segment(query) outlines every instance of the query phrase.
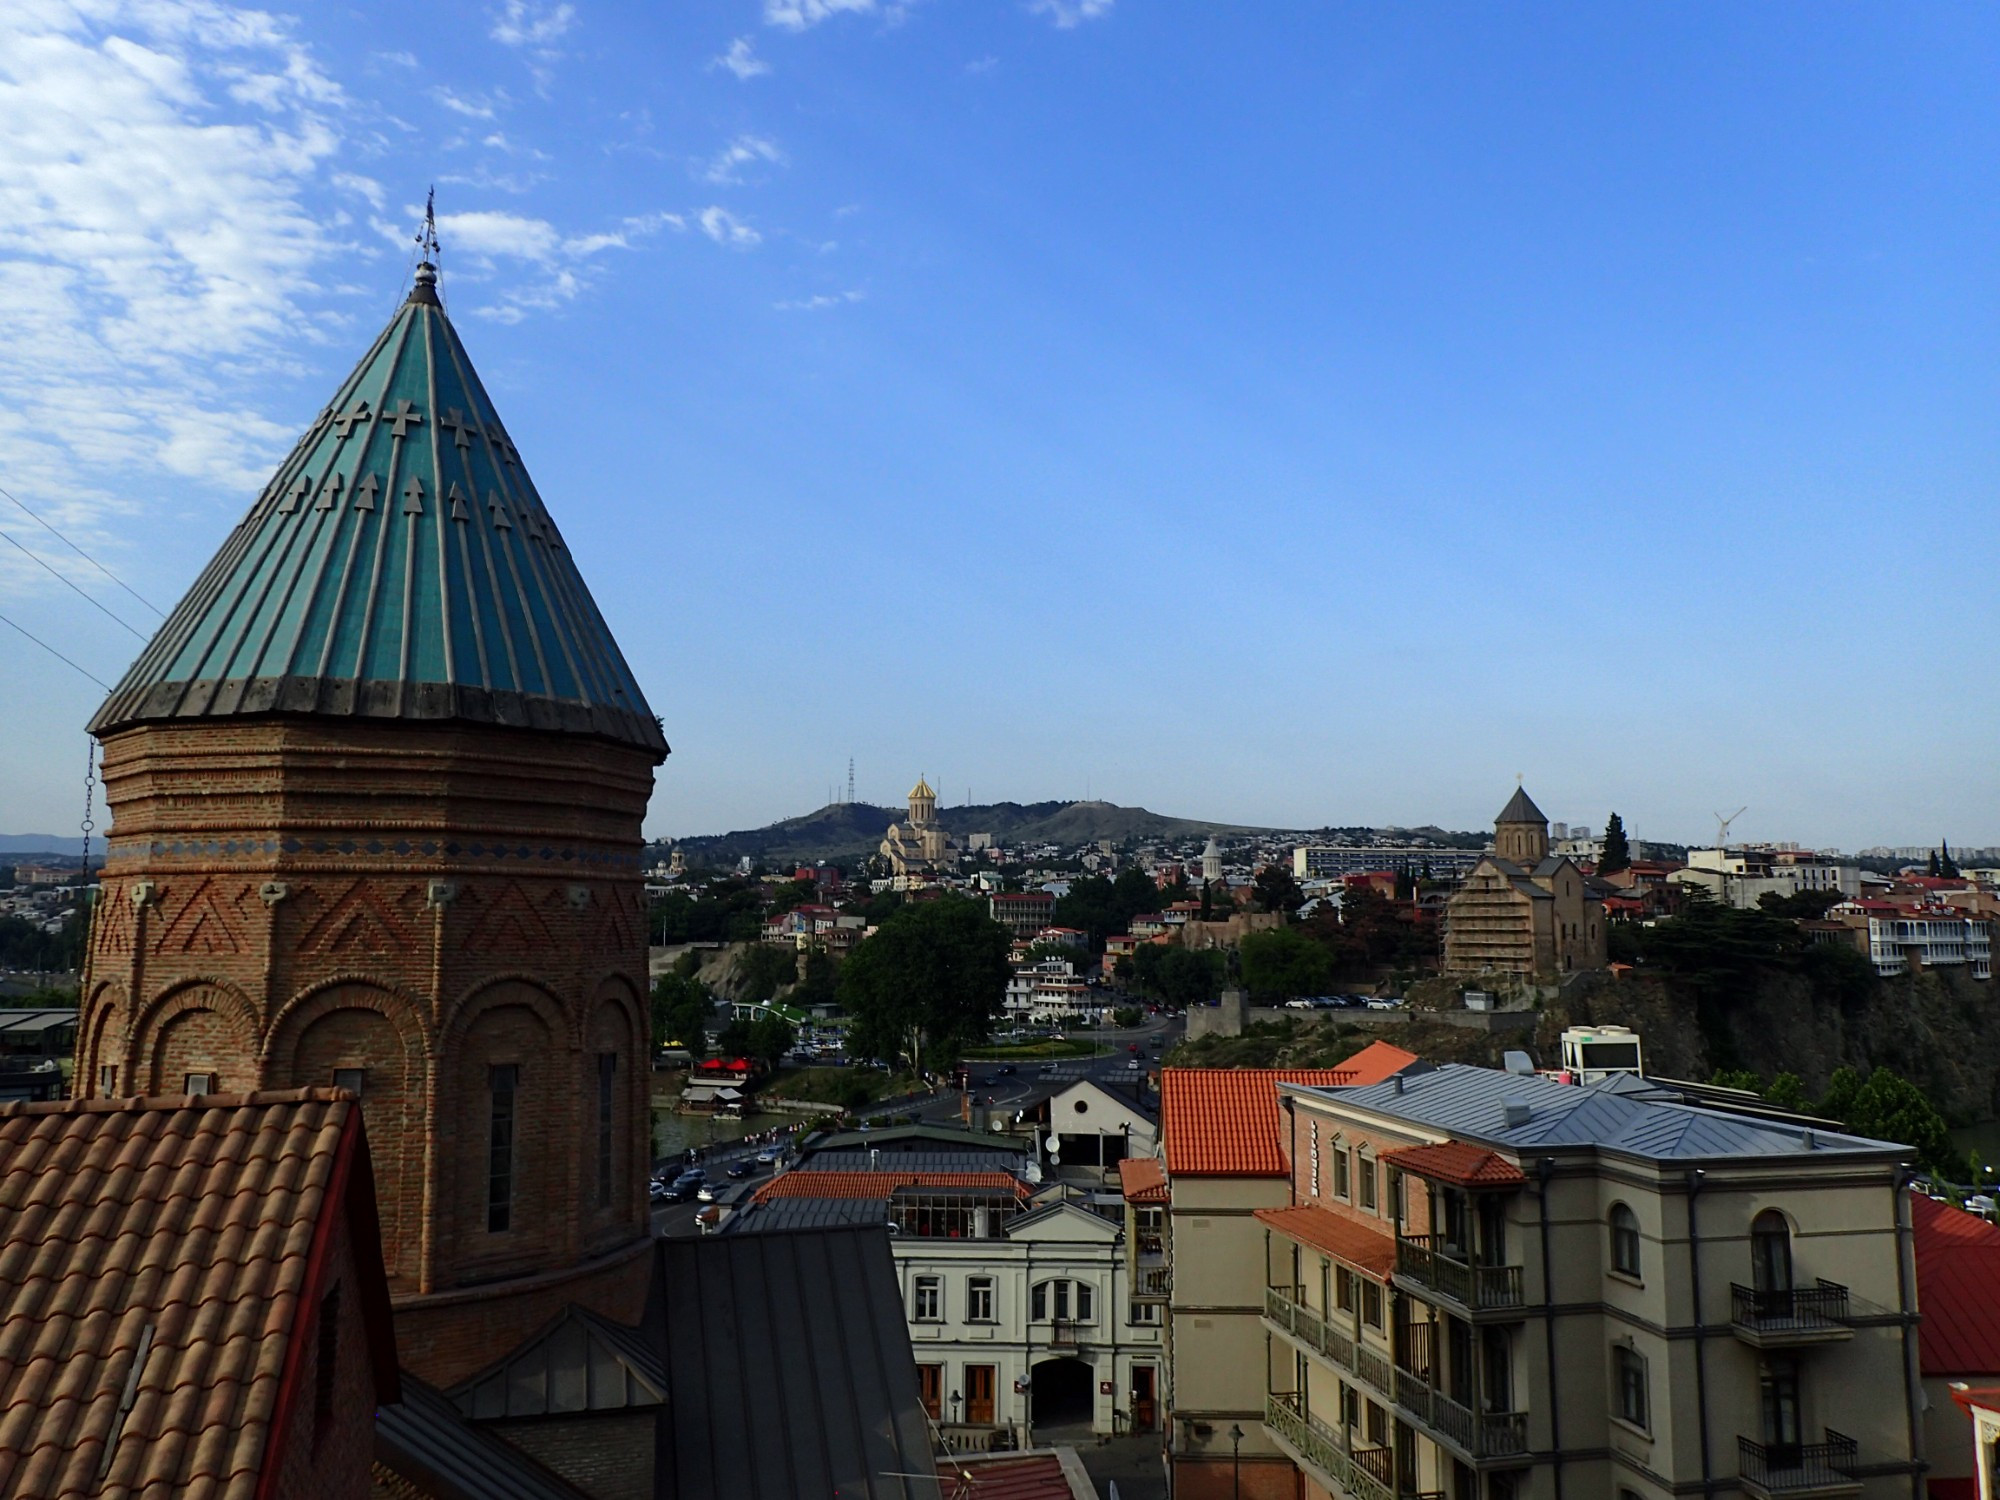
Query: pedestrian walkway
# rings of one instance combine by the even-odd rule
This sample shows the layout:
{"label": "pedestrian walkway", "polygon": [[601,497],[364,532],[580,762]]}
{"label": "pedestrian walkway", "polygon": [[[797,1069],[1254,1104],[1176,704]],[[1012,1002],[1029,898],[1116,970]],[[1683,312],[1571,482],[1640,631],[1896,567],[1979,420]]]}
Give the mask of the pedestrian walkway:
{"label": "pedestrian walkway", "polygon": [[1038,1425],[1032,1430],[1036,1447],[1074,1447],[1102,1500],[1111,1500],[1113,1482],[1116,1486],[1117,1500],[1166,1500],[1167,1491],[1161,1434],[1155,1433],[1105,1438],[1093,1433],[1086,1422],[1073,1425]]}

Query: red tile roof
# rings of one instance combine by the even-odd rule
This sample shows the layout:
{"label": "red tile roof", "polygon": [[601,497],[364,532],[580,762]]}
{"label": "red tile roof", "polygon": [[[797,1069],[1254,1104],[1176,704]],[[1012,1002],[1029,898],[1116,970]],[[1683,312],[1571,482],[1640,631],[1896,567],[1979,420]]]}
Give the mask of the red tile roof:
{"label": "red tile roof", "polygon": [[1168,1067],[1162,1071],[1162,1128],[1169,1174],[1282,1177],[1288,1170],[1280,1148],[1280,1121],[1275,1088],[1280,1082],[1327,1087],[1347,1082],[1336,1069],[1244,1069]]}
{"label": "red tile roof", "polygon": [[1517,1185],[1527,1180],[1519,1168],[1492,1150],[1455,1141],[1445,1143],[1394,1149],[1382,1152],[1383,1160],[1422,1177],[1463,1187]]}
{"label": "red tile roof", "polygon": [[1031,1190],[1008,1172],[872,1171],[792,1170],[773,1179],[758,1190],[752,1200],[759,1203],[778,1198],[889,1199],[897,1189],[913,1187],[1010,1191],[1025,1197]]}
{"label": "red tile roof", "polygon": [[1377,1279],[1386,1279],[1394,1269],[1396,1254],[1394,1235],[1316,1205],[1309,1204],[1280,1209],[1259,1209],[1254,1216],[1287,1237],[1312,1246]]}
{"label": "red tile roof", "polygon": [[65,1497],[139,1494],[248,1497],[276,1462],[299,1390],[311,1377],[303,1331],[316,1311],[318,1279],[343,1208],[350,1228],[379,1401],[395,1402],[399,1392],[365,1139],[352,1095],[324,1088],[204,1097],[0,1104],[0,1445],[0,1495]]}
{"label": "red tile roof", "polygon": [[[949,1458],[939,1461],[944,1491],[973,1500],[1073,1500],[1077,1493],[1064,1469],[1062,1459],[1053,1451],[1012,1456],[978,1457],[969,1456],[955,1463]],[[961,1485],[954,1482],[961,1473],[966,1483]]]}
{"label": "red tile roof", "polygon": [[1122,1191],[1126,1201],[1136,1203],[1162,1203],[1170,1201],[1164,1163],[1157,1157],[1122,1158],[1118,1165]]}
{"label": "red tile roof", "polygon": [[1923,1376],[1992,1377],[2000,1374],[2000,1311],[1993,1294],[2000,1281],[2000,1230],[1977,1216],[1921,1195],[1911,1194],[1918,1301],[1922,1319],[1919,1328],[1920,1365]]}
{"label": "red tile roof", "polygon": [[1417,1054],[1377,1039],[1340,1064],[1336,1071],[1346,1075],[1340,1081],[1343,1086],[1365,1086],[1383,1082],[1419,1060]]}

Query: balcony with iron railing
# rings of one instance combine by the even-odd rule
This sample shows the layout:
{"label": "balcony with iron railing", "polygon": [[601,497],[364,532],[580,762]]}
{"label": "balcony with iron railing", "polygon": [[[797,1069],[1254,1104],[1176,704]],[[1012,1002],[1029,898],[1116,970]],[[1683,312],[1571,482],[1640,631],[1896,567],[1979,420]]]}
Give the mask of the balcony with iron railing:
{"label": "balcony with iron railing", "polygon": [[1393,1456],[1389,1448],[1350,1449],[1344,1436],[1301,1409],[1295,1395],[1275,1392],[1267,1397],[1265,1420],[1267,1430],[1301,1467],[1311,1470],[1316,1481],[1330,1492],[1357,1500],[1397,1500],[1393,1485]]}
{"label": "balcony with iron railing", "polygon": [[1821,1279],[1812,1287],[1761,1289],[1732,1283],[1732,1325],[1738,1340],[1757,1348],[1785,1347],[1841,1341],[1852,1339],[1853,1300],[1847,1286]]}
{"label": "balcony with iron railing", "polygon": [[1739,1477],[1743,1488],[1750,1494],[1772,1500],[1812,1500],[1858,1494],[1862,1485],[1854,1472],[1859,1462],[1857,1440],[1826,1428],[1823,1442],[1810,1444],[1765,1443],[1739,1436]]}
{"label": "balcony with iron railing", "polygon": [[1527,1452],[1527,1418],[1525,1412],[1477,1412],[1435,1388],[1422,1373],[1397,1366],[1390,1359],[1324,1319],[1279,1288],[1266,1288],[1265,1316],[1269,1323],[1324,1359],[1338,1371],[1352,1376],[1391,1402],[1429,1434],[1474,1459],[1516,1456]]}
{"label": "balcony with iron railing", "polygon": [[1167,1298],[1171,1289],[1171,1279],[1169,1269],[1163,1265],[1148,1265],[1143,1263],[1136,1268],[1133,1283],[1133,1295],[1136,1300],[1158,1300]]}
{"label": "balcony with iron railing", "polygon": [[1049,1325],[1048,1342],[1050,1348],[1075,1350],[1079,1343],[1078,1325],[1073,1321],[1065,1319],[1055,1319]]}
{"label": "balcony with iron railing", "polygon": [[1520,1266],[1471,1264],[1439,1235],[1401,1236],[1396,1243],[1396,1273],[1398,1278],[1449,1299],[1471,1314],[1521,1309],[1524,1304],[1523,1270]]}

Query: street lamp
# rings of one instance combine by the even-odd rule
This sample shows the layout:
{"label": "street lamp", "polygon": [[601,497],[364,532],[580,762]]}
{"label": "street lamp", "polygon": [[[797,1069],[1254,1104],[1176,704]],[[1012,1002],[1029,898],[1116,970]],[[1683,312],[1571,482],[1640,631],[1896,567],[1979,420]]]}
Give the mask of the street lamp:
{"label": "street lamp", "polygon": [[961,1395],[958,1391],[954,1390],[949,1397],[952,1409],[952,1420],[954,1426],[958,1425],[959,1411],[961,1400]]}
{"label": "street lamp", "polygon": [[1229,1433],[1232,1444],[1232,1500],[1240,1500],[1240,1443],[1245,1434],[1239,1424],[1232,1423]]}

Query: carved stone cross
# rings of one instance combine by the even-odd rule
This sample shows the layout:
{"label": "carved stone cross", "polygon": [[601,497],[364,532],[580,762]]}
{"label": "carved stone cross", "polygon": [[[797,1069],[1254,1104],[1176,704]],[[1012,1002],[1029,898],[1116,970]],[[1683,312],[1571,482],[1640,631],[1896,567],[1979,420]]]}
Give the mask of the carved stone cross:
{"label": "carved stone cross", "polygon": [[518,466],[518,452],[500,422],[496,421],[486,425],[486,434],[510,469]]}
{"label": "carved stone cross", "polygon": [[339,430],[339,436],[343,439],[347,438],[356,424],[370,421],[372,417],[368,403],[364,400],[357,399],[351,408],[333,419],[333,423]]}
{"label": "carved stone cross", "polygon": [[454,407],[446,410],[439,423],[441,428],[452,430],[454,434],[454,441],[461,450],[470,449],[473,435],[479,431],[478,423],[474,420],[467,419],[461,411]]}
{"label": "carved stone cross", "polygon": [[397,410],[384,414],[391,427],[393,435],[398,438],[406,437],[410,425],[419,424],[423,421],[423,417],[410,400],[404,399],[397,403]]}

